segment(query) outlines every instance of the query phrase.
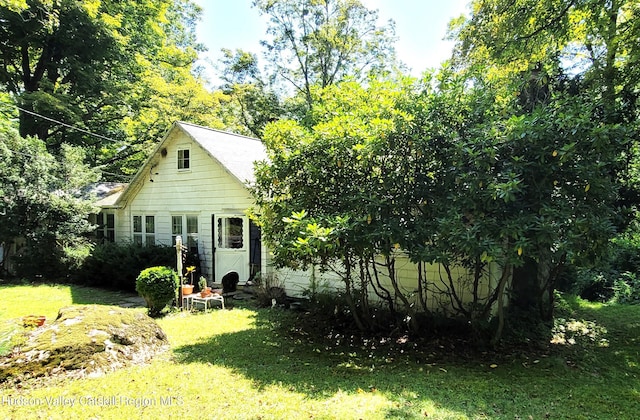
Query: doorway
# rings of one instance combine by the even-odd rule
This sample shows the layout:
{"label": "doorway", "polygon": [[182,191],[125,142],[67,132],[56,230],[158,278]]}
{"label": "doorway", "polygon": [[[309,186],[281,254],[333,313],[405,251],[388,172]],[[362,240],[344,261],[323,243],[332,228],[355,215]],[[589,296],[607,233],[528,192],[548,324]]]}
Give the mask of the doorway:
{"label": "doorway", "polygon": [[250,248],[249,222],[248,217],[236,215],[221,215],[217,216],[213,216],[214,221],[214,278],[215,282],[220,282],[223,275],[230,271],[237,271],[241,283],[245,282],[249,279],[250,271],[250,259],[249,246]]}

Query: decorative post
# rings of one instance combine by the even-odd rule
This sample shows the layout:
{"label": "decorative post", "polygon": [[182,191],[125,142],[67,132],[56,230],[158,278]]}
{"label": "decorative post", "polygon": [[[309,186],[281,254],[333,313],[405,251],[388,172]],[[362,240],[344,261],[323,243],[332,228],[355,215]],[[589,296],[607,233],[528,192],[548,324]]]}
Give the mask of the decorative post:
{"label": "decorative post", "polygon": [[176,261],[177,271],[180,281],[178,288],[179,290],[178,294],[179,300],[179,307],[182,307],[183,303],[182,286],[182,274],[183,270],[182,253],[182,240],[181,236],[176,236],[176,256],[177,260]]}

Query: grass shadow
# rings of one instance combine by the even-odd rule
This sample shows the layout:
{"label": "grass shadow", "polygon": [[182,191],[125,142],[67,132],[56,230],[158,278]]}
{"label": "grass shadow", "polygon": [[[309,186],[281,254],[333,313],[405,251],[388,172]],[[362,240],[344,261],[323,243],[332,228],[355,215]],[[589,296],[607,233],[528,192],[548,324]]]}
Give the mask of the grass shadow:
{"label": "grass shadow", "polygon": [[[614,366],[632,377],[640,378],[640,305],[629,305],[593,303],[586,301],[574,301],[570,303],[574,309],[573,318],[577,320],[578,325],[583,325],[582,333],[596,343],[601,340],[601,345],[593,346],[586,351],[581,348],[572,349],[574,355],[597,368],[593,371],[597,373],[599,366]],[[602,338],[592,332],[601,331]],[[640,385],[638,385],[638,394],[640,394]]]}
{"label": "grass shadow", "polygon": [[[457,362],[447,355],[432,354],[430,360],[420,360],[408,354],[396,354],[386,358],[378,353],[371,353],[370,349],[324,344],[304,339],[304,331],[290,334],[288,318],[279,311],[260,310],[256,312],[255,328],[208,337],[199,342],[174,348],[174,353],[179,363],[209,363],[227,368],[248,378],[261,390],[275,385],[303,394],[310,399],[327,400],[339,393],[379,393],[392,402],[385,418],[423,418],[427,410],[436,409],[449,414],[444,418],[511,418],[515,415],[536,418],[569,416],[586,412],[592,413],[583,418],[622,418],[640,407],[629,407],[635,402],[639,405],[637,385],[622,377],[609,389],[605,384],[622,373],[615,368],[604,375],[593,375],[591,371],[566,364],[561,356],[553,356],[537,362],[505,358],[496,367],[482,360],[468,360]],[[610,357],[616,357],[614,349],[608,349]],[[603,399],[609,401],[608,405],[598,404]]]}
{"label": "grass shadow", "polygon": [[124,291],[113,290],[70,284],[69,286],[73,304],[85,304],[106,305],[117,306],[125,308],[142,308],[146,306],[144,299],[137,294]]}

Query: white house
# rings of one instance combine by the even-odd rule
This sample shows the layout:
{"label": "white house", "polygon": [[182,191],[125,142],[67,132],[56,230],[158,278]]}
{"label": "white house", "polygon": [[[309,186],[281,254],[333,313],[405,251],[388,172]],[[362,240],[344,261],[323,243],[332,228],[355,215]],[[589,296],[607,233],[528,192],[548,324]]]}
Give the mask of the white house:
{"label": "white house", "polygon": [[[112,186],[112,194],[103,194],[98,204],[102,210],[97,216],[98,236],[113,241],[132,241],[136,243],[174,245],[176,236],[181,235],[190,252],[199,254],[202,273],[210,282],[220,283],[222,276],[229,271],[237,271],[241,285],[258,272],[269,274],[275,272],[269,265],[269,251],[262,246],[260,230],[249,219],[245,212],[255,203],[247,187],[254,181],[254,162],[267,158],[266,149],[260,140],[183,122],[175,122],[127,187]],[[310,285],[311,273],[280,269],[277,273],[284,285],[288,295],[299,296]],[[399,253],[396,264],[396,270],[405,294],[410,295],[417,289],[417,267]],[[315,272],[314,279],[330,289],[341,289],[342,283],[327,275]],[[497,283],[497,273],[490,273],[483,287],[490,289]],[[427,274],[435,279],[439,278],[441,266],[427,266]],[[440,306],[442,297],[434,295],[429,298],[433,307]]]}
{"label": "white house", "polygon": [[259,140],[178,121],[169,130],[128,186],[124,189],[105,196],[97,202],[101,209],[97,216],[98,236],[117,242],[131,241],[135,243],[173,245],[177,236],[182,236],[188,251],[200,255],[202,275],[214,282],[218,282],[227,271],[237,271],[243,283],[258,271],[265,271],[265,251],[262,247],[259,229],[247,217],[246,210],[254,203],[247,187],[254,180],[253,163],[266,157],[265,148]]}

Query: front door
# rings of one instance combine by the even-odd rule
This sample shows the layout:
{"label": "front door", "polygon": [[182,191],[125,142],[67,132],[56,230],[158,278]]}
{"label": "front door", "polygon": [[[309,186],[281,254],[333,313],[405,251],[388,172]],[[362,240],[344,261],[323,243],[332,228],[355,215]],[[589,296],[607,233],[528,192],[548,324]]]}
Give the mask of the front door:
{"label": "front door", "polygon": [[215,266],[215,282],[220,283],[223,276],[230,271],[236,271],[239,275],[240,284],[248,280],[250,274],[249,235],[249,224],[248,217],[237,215],[216,215],[214,224]]}

